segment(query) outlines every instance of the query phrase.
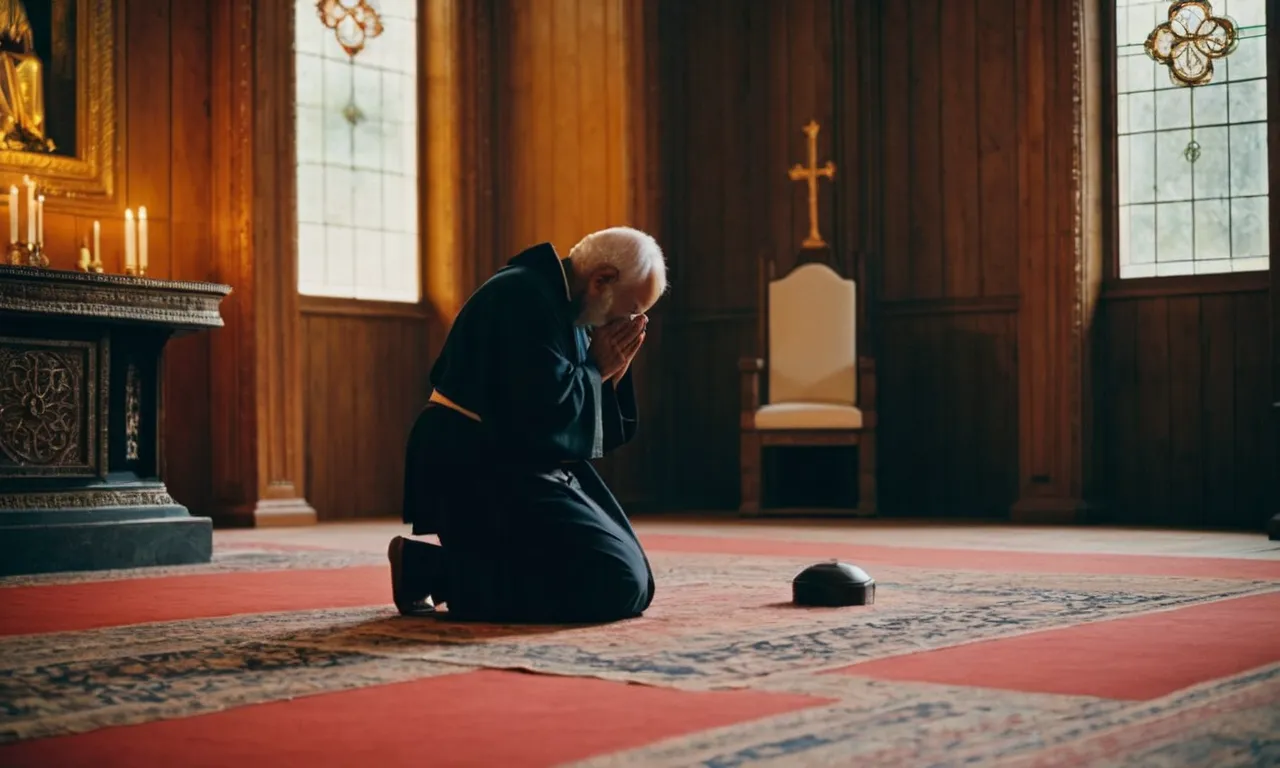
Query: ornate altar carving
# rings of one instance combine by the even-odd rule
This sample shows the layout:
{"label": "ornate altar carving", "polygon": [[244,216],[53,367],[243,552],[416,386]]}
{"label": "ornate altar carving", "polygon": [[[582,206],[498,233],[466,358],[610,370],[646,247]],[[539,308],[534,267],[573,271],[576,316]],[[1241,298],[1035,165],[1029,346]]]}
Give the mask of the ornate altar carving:
{"label": "ornate altar carving", "polygon": [[135,461],[140,459],[139,446],[142,400],[142,386],[137,366],[130,362],[126,369],[125,394],[125,434],[126,446],[125,457],[127,461]]}
{"label": "ornate altar carving", "polygon": [[207,561],[211,551],[211,524],[207,518],[194,518],[168,494],[161,475],[161,354],[171,336],[222,326],[218,303],[230,292],[227,286],[0,265],[0,490],[0,574],[125,567]]}
{"label": "ornate altar carving", "polygon": [[0,337],[0,476],[35,473],[92,475],[97,473],[94,435],[98,408],[91,407],[99,386],[97,379],[99,350],[96,342],[50,340],[34,343],[21,338]]}

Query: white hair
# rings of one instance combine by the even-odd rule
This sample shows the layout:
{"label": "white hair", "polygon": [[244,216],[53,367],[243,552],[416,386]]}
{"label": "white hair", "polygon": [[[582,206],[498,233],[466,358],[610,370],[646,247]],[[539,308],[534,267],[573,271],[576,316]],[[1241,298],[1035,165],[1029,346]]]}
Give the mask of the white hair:
{"label": "white hair", "polygon": [[575,271],[585,274],[601,266],[611,266],[619,271],[619,286],[635,286],[650,281],[655,285],[655,295],[660,296],[667,290],[666,267],[663,253],[653,236],[629,227],[614,227],[595,232],[586,236],[571,249],[568,255],[574,265]]}

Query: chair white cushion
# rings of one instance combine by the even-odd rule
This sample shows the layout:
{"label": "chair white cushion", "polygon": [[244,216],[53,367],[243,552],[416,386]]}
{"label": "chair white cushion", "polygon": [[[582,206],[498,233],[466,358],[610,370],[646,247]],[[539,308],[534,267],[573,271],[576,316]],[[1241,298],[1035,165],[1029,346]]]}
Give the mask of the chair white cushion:
{"label": "chair white cushion", "polygon": [[755,412],[755,427],[760,430],[857,430],[863,426],[863,413],[856,407],[841,404],[821,403],[790,402],[765,405]]}
{"label": "chair white cushion", "polygon": [[857,294],[855,281],[843,278],[824,263],[808,263],[797,268],[785,277],[769,283],[768,394],[770,403],[804,402],[857,404],[856,308]]}

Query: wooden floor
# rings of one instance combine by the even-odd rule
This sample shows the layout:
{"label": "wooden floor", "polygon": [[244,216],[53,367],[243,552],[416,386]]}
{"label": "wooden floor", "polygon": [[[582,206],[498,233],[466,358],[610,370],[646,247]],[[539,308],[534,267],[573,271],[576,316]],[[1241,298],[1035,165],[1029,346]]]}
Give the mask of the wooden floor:
{"label": "wooden floor", "polygon": [[[685,515],[642,516],[634,521],[636,529],[643,534],[671,534],[891,546],[1041,552],[1063,552],[1269,559],[1280,560],[1280,542],[1269,541],[1264,533],[1165,530],[1148,528],[1015,526],[1008,524],[916,521],[840,520],[795,521],[774,519],[744,520],[723,515]],[[372,551],[384,550],[391,536],[407,534],[407,527],[394,520],[323,524],[309,527],[245,530],[222,530],[215,532],[215,545],[254,542]]]}

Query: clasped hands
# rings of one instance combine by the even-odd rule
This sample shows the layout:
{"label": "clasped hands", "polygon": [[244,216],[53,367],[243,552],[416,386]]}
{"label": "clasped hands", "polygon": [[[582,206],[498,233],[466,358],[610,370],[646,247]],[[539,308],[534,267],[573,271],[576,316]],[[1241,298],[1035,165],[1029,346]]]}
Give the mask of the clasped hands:
{"label": "clasped hands", "polygon": [[645,338],[648,319],[646,315],[638,315],[633,318],[617,320],[593,330],[589,352],[603,379],[616,385],[622,379],[639,350]]}

